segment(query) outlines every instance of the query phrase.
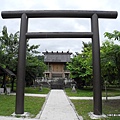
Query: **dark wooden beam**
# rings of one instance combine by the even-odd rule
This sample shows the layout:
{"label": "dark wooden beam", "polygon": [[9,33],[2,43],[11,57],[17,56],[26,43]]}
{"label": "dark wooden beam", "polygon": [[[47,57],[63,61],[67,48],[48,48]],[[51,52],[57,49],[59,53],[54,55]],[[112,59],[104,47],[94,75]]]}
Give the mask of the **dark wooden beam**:
{"label": "dark wooden beam", "polygon": [[98,16],[98,18],[117,18],[118,13],[116,12],[118,11],[96,11],[80,10],[24,10],[22,11],[2,11],[1,14],[2,18],[21,18],[22,14],[24,13],[26,14],[28,18],[60,18],[58,17],[63,18],[91,18],[93,14],[97,14]]}
{"label": "dark wooden beam", "polygon": [[93,34],[92,32],[30,32],[26,33],[26,38],[92,38]]}

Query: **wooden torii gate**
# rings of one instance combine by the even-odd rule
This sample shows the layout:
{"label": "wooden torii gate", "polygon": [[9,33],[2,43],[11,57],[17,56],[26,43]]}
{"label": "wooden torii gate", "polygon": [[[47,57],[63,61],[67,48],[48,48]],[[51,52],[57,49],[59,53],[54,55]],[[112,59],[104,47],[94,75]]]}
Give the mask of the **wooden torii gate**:
{"label": "wooden torii gate", "polygon": [[[117,18],[117,11],[96,11],[76,10],[28,10],[24,11],[2,11],[1,14],[2,18],[6,19],[11,18],[21,18],[20,34],[19,43],[19,53],[18,60],[17,79],[17,83],[16,100],[16,104],[15,113],[18,114],[23,114],[24,112],[24,87],[25,77],[26,57],[26,39],[31,38],[92,38],[92,46],[93,66],[93,89],[94,113],[96,115],[102,115],[102,106],[101,79],[100,57],[100,50],[99,35],[99,31],[98,18]],[[91,20],[91,32],[27,32],[28,24],[28,18],[90,18]]]}

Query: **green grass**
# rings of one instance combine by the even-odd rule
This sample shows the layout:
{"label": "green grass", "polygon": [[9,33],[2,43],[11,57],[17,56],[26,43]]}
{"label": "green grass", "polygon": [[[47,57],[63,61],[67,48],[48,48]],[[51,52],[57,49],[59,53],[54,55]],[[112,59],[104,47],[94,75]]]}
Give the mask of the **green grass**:
{"label": "green grass", "polygon": [[[42,106],[45,101],[45,98],[33,97],[25,97],[24,104],[24,108],[25,106],[24,110],[25,112],[29,112],[32,116],[33,117],[34,117],[38,114],[41,109]],[[0,116],[10,116],[14,111],[15,113],[15,96],[5,95],[0,95]]]}
{"label": "green grass", "polygon": [[[75,106],[76,110],[80,116],[81,115],[84,119],[85,120],[91,120],[89,116],[88,115],[89,112],[93,112],[93,101],[91,100],[71,100]],[[107,115],[110,114],[114,115],[115,114],[120,114],[120,100],[109,100],[107,101],[103,101],[103,113]],[[76,92],[71,92],[72,89],[70,88],[66,88],[68,89],[65,89],[66,94],[69,96],[84,97],[93,97],[93,93],[92,89],[83,89],[81,90],[77,89]],[[108,96],[120,96],[120,89],[114,88],[110,89],[110,88],[107,90]],[[109,117],[101,120],[120,120],[120,117],[116,116],[117,117],[113,116],[115,117]],[[105,98],[106,94],[104,90],[102,92],[102,96],[104,96]]]}
{"label": "green grass", "polygon": [[29,93],[38,94],[48,94],[50,90],[50,88],[44,87],[43,87],[41,91],[39,87],[33,88],[35,87],[25,87],[25,93]]}
{"label": "green grass", "polygon": [[[75,106],[76,110],[79,115],[83,117],[84,120],[91,120],[89,116],[88,115],[89,112],[93,112],[93,101],[91,100],[71,100],[72,102]],[[107,115],[110,114],[120,114],[120,100],[108,100],[110,101],[105,102],[107,101],[103,101],[103,113]],[[117,117],[110,117],[102,119],[103,120],[120,120],[120,117],[116,116]]]}
{"label": "green grass", "polygon": [[[108,97],[116,96],[120,96],[120,88],[109,88],[107,89]],[[106,92],[105,94],[105,90],[102,91],[102,96],[105,96]]]}
{"label": "green grass", "polygon": [[[27,97],[26,95],[24,102],[24,111],[27,112],[31,113],[31,114],[34,118],[39,112],[45,100],[45,98],[33,97]],[[7,95],[0,95],[0,116],[10,116],[14,111],[15,113],[15,96]],[[41,91],[39,87],[33,88],[35,87],[25,87],[25,93],[41,94],[48,94],[50,90],[50,88],[44,87],[43,87]]]}
{"label": "green grass", "polygon": [[93,95],[93,94],[92,90],[88,89],[82,89],[84,90],[76,89],[76,92],[72,92],[71,90],[73,89],[69,88],[66,88],[65,91],[68,96],[82,97],[87,96],[88,97],[92,97]]}
{"label": "green grass", "polygon": [[25,110],[24,111],[31,113],[33,116],[34,117],[38,114],[42,107],[45,101],[45,98],[31,97],[25,97]]}
{"label": "green grass", "polygon": [[88,100],[90,101],[86,100],[71,100],[75,107],[78,114],[83,117],[84,120],[89,120],[90,119],[88,115],[89,112],[94,110],[91,109],[93,109],[92,105],[93,107],[92,102],[93,101]]}
{"label": "green grass", "polygon": [[[66,88],[65,91],[68,96],[72,96],[81,97],[92,97],[93,95],[93,90],[91,89],[83,89],[79,90],[81,89],[76,89],[76,92],[71,92],[72,89],[70,88]],[[107,95],[110,97],[111,96],[120,96],[120,89],[115,89],[117,88],[112,89],[114,88],[110,89],[110,87],[107,91]],[[106,95],[105,90],[102,91],[102,96],[105,97]]]}

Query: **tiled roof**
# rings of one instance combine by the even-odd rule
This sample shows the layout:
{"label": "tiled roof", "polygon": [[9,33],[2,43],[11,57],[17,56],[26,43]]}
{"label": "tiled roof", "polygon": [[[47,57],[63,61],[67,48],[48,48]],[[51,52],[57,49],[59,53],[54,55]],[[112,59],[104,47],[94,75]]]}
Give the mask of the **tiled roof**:
{"label": "tiled roof", "polygon": [[7,74],[11,76],[16,76],[13,72],[8,69],[5,69],[0,66],[0,76],[5,75],[3,74]]}
{"label": "tiled roof", "polygon": [[73,53],[65,52],[43,52],[44,56],[45,54],[44,58],[44,62],[70,62],[70,55]]}

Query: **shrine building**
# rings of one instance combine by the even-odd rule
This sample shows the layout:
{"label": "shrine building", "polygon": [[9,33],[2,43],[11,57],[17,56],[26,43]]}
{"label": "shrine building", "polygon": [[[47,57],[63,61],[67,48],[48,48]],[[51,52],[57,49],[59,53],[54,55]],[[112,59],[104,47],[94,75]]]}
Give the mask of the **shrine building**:
{"label": "shrine building", "polygon": [[68,52],[64,52],[63,51],[61,52],[56,51],[58,52],[52,52],[54,51],[50,52],[46,51],[47,52],[43,52],[44,56],[44,62],[45,62],[47,66],[47,70],[44,72],[45,78],[46,79],[52,79],[50,80],[54,79],[63,78],[63,79],[65,78],[69,78],[70,76],[70,72],[71,71],[67,70],[66,65],[67,65],[66,63],[70,62],[70,56],[72,53],[71,54],[68,50]]}

